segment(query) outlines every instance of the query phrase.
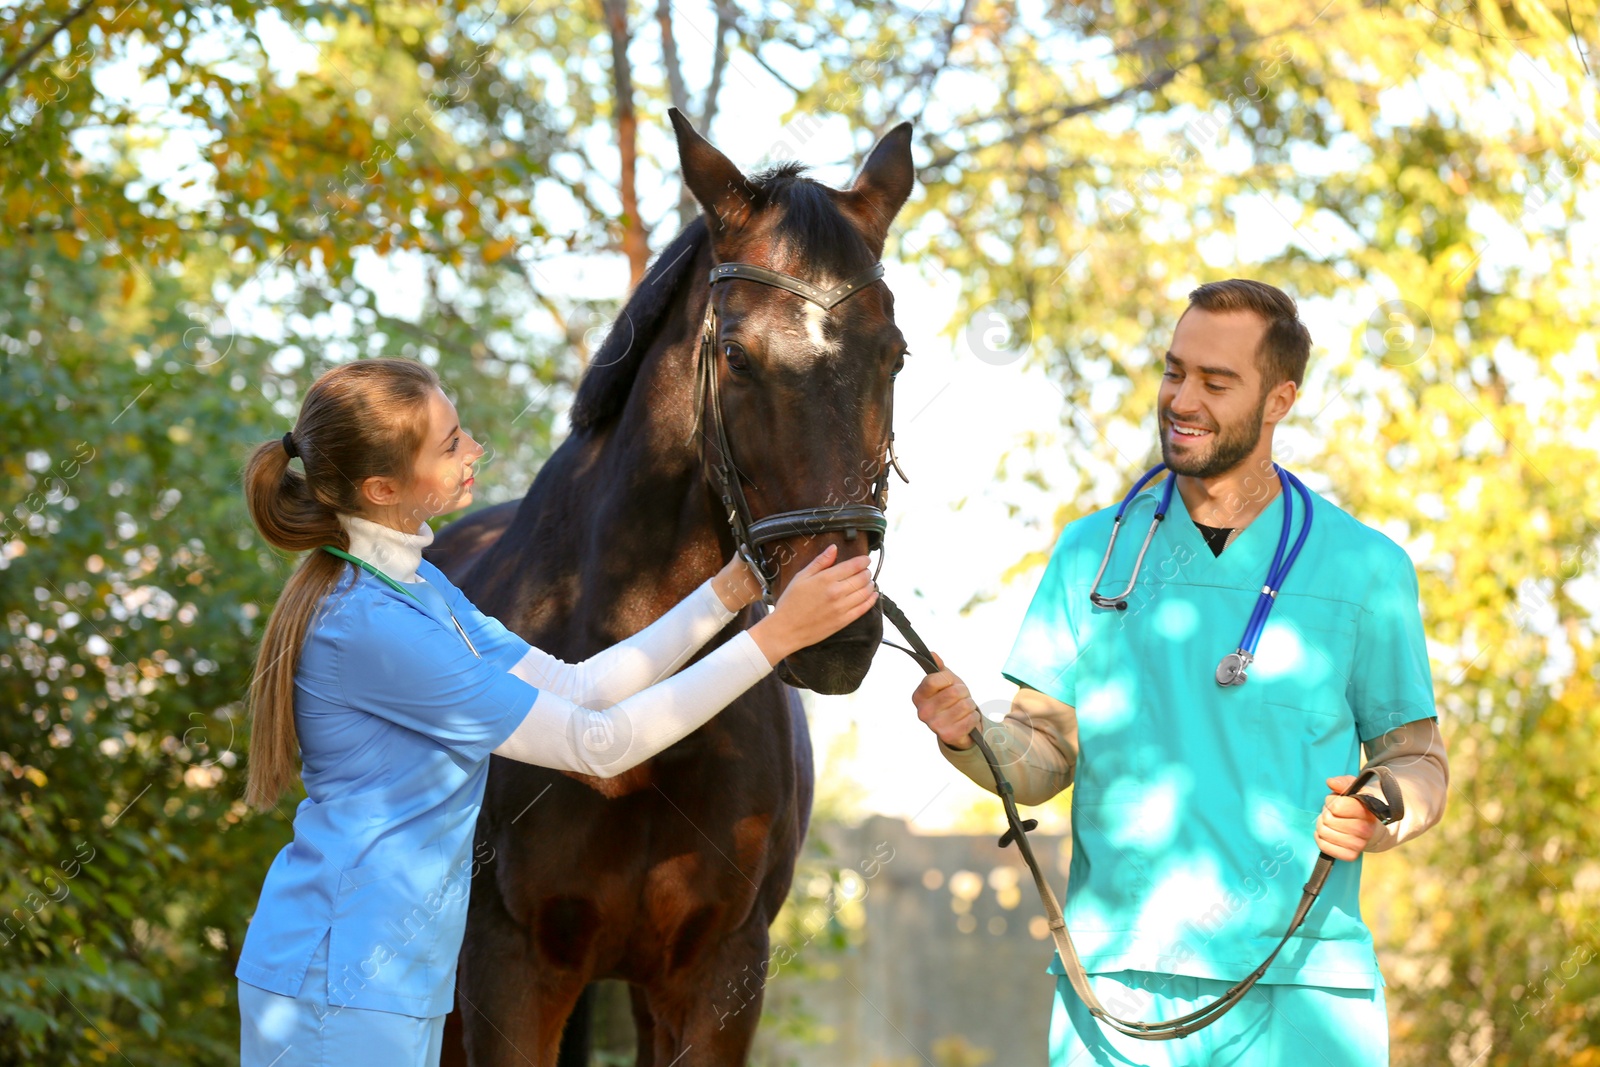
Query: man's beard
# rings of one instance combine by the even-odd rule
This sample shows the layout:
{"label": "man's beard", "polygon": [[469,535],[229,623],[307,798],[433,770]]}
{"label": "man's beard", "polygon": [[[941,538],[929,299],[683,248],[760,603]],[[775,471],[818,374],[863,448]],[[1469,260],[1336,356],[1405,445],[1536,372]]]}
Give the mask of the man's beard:
{"label": "man's beard", "polygon": [[1163,460],[1168,469],[1174,474],[1203,479],[1219,477],[1232,471],[1251,455],[1259,443],[1262,430],[1266,395],[1263,394],[1254,413],[1234,426],[1227,428],[1213,428],[1209,453],[1198,453],[1193,446],[1185,458],[1175,455],[1170,443],[1168,430],[1171,423],[1171,412],[1164,412],[1159,434]]}

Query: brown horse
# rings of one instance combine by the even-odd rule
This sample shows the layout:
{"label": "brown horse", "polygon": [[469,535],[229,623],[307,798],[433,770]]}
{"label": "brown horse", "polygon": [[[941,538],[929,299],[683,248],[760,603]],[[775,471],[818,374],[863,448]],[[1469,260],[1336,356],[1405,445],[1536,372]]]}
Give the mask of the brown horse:
{"label": "brown horse", "polygon": [[[896,127],[877,144],[849,190],[826,188],[789,163],[748,178],[673,111],[683,177],[704,212],[661,253],[625,306],[580,384],[571,413],[571,434],[549,459],[522,500],[482,510],[444,529],[428,554],[479,607],[540,648],[569,661],[580,660],[644,627],[714,573],[736,548],[697,441],[696,355],[708,299],[717,301],[714,376],[729,444],[753,517],[858,498],[885,455],[894,377],[906,354],[887,287],[879,280],[825,313],[792,292],[746,281],[707,284],[713,265],[738,261],[780,271],[827,288],[858,277],[879,260],[889,226],[913,188],[909,123]],[[630,983],[641,1067],[744,1064],[759,1016],[770,925],[785,901],[809,818],[814,775],[808,733],[796,686],[827,694],[854,691],[866,673],[883,631],[876,608],[824,642],[799,652],[694,734],[634,770],[604,780],[494,759],[478,828],[475,855],[492,856],[474,879],[458,978],[458,1011],[471,1064],[551,1066],[561,1052],[563,1029],[589,982],[610,977]],[[841,559],[866,551],[865,537],[811,532],[773,546],[774,596],[826,544],[838,543]],[[575,1021],[562,1062],[586,1062],[587,1025]],[[733,624],[748,627],[763,610],[756,605]]]}

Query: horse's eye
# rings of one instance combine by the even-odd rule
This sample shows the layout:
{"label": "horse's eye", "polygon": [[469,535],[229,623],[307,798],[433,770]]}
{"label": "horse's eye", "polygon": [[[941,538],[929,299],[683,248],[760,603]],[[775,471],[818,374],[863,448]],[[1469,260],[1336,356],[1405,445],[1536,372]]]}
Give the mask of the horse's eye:
{"label": "horse's eye", "polygon": [[898,357],[891,371],[891,377],[895,377],[904,369],[907,353],[902,352]]}
{"label": "horse's eye", "polygon": [[750,367],[747,354],[740,344],[734,342],[725,342],[724,347],[724,354],[730,368],[737,372],[744,373],[749,371]]}

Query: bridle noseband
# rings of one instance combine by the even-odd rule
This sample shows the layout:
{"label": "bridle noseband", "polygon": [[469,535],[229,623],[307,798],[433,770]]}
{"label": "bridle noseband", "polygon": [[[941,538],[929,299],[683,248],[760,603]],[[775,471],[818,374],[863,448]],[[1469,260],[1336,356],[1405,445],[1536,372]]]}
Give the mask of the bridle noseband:
{"label": "bridle noseband", "polygon": [[[867,535],[869,551],[882,551],[887,525],[888,472],[891,468],[908,482],[894,454],[891,399],[890,430],[869,503],[845,503],[780,512],[754,520],[729,449],[717,382],[715,350],[719,320],[712,294],[709,290],[697,360],[694,433],[703,468],[725,507],[738,552],[747,561],[762,587],[763,601],[770,606],[777,573],[767,562],[762,545],[789,538],[842,531],[852,541],[859,530]],[[792,292],[827,311],[882,277],[885,268],[880,261],[857,277],[826,290],[804,280],[769,269],[745,263],[722,263],[711,269],[709,282],[712,289],[721,281],[746,280]],[[710,429],[719,454],[715,465],[705,465],[704,444],[707,439],[701,428],[709,405]]]}

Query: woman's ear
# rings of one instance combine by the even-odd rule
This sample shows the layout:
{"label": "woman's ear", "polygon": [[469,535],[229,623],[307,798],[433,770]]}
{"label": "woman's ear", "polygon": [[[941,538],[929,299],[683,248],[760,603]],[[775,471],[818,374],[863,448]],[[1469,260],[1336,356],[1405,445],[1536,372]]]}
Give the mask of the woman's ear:
{"label": "woman's ear", "polygon": [[388,508],[399,500],[399,491],[393,480],[386,476],[370,476],[362,482],[357,494],[361,504],[377,508]]}

